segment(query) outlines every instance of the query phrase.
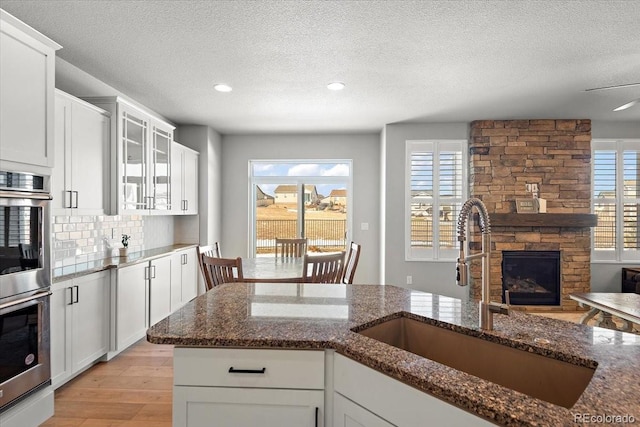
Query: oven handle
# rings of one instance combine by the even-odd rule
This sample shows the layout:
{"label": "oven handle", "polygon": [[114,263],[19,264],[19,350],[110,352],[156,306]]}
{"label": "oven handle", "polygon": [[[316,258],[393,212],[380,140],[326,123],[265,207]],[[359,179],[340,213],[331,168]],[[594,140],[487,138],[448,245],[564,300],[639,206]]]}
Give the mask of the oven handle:
{"label": "oven handle", "polygon": [[30,296],[17,300],[1,304],[0,305],[0,310],[33,300],[47,296],[51,295],[53,293],[50,291],[43,291],[45,292],[40,292]]}
{"label": "oven handle", "polygon": [[0,198],[14,198],[27,199],[48,200],[52,200],[52,196],[48,193],[42,193],[19,191],[6,191],[0,190]]}

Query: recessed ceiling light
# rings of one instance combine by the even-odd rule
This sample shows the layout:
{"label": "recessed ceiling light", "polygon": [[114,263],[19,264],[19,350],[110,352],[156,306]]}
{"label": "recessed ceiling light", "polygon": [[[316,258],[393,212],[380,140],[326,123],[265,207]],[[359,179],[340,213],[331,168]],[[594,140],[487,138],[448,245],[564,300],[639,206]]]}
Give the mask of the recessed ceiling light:
{"label": "recessed ceiling light", "polygon": [[630,102],[620,106],[614,109],[615,112],[625,110],[633,106],[639,102],[640,100],[640,99],[637,99]]}
{"label": "recessed ceiling light", "polygon": [[232,87],[228,85],[223,83],[220,83],[213,86],[216,91],[223,92],[230,92],[232,91]]}
{"label": "recessed ceiling light", "polygon": [[328,84],[327,87],[330,90],[336,91],[343,90],[345,86],[345,85],[343,82],[332,82]]}

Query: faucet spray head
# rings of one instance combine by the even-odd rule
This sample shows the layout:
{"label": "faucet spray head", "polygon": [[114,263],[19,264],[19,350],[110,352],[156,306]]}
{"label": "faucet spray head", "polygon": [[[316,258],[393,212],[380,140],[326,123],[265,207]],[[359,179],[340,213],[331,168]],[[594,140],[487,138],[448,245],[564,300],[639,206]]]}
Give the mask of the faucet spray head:
{"label": "faucet spray head", "polygon": [[457,262],[456,273],[456,284],[459,286],[467,286],[468,282],[468,275],[467,266],[465,261],[458,258]]}

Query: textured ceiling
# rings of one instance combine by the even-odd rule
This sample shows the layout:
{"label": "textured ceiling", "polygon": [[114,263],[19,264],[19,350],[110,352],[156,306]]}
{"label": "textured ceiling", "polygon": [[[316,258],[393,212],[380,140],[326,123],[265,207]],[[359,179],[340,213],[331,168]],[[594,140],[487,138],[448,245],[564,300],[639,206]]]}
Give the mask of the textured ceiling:
{"label": "textured ceiling", "polygon": [[[640,121],[640,105],[615,114],[611,109],[640,97],[640,86],[604,91],[584,92],[588,88],[640,82],[640,1],[303,1],[112,1],[0,0],[1,7],[62,45],[58,56],[179,124],[206,124],[223,133],[262,132],[339,132],[378,131],[387,123],[468,121],[480,119],[585,118],[596,120]],[[326,83],[336,80],[345,81],[346,89],[338,93],[327,90]],[[217,81],[233,85],[232,93],[218,93],[212,88]]]}

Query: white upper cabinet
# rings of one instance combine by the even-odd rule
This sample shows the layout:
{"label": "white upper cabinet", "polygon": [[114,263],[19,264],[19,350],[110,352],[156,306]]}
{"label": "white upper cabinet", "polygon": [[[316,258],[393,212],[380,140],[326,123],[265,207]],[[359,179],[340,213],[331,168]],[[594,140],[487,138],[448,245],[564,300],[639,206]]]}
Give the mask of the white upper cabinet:
{"label": "white upper cabinet", "polygon": [[137,107],[120,97],[103,97],[99,98],[86,98],[87,101],[110,112],[112,116],[110,152],[112,177],[111,182],[111,214],[169,214],[171,210],[172,196],[171,156],[174,126],[157,118]]}
{"label": "white upper cabinet", "polygon": [[109,164],[110,116],[108,112],[56,89],[55,116],[55,163],[52,182],[53,196],[52,207],[54,215],[102,215],[109,211]]}
{"label": "white upper cabinet", "polygon": [[199,153],[186,147],[174,142],[172,146],[172,196],[171,211],[177,214],[198,214],[198,162]]}
{"label": "white upper cabinet", "polygon": [[14,163],[33,165],[48,168],[53,167],[54,103],[55,51],[62,47],[6,12],[0,9],[0,161],[2,168],[25,169],[25,167]]}

